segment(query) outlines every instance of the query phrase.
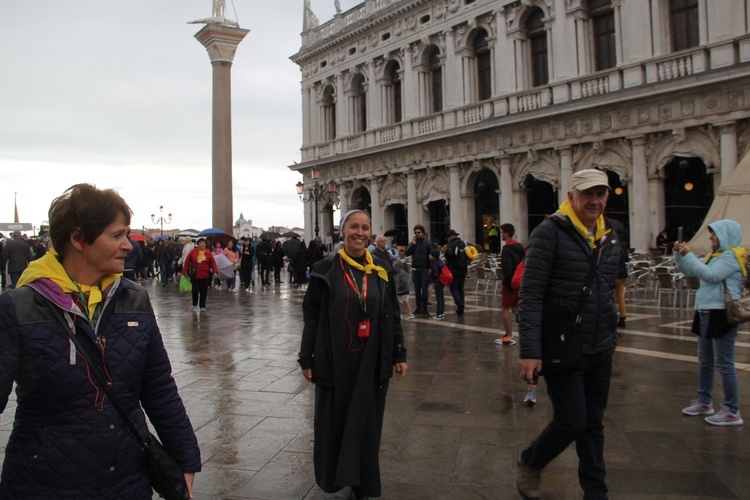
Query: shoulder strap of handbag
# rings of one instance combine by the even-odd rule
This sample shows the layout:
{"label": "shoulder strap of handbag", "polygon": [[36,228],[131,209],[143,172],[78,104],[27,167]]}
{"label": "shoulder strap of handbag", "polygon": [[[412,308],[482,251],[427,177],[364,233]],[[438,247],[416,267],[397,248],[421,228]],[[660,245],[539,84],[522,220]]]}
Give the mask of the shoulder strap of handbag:
{"label": "shoulder strap of handbag", "polygon": [[150,445],[139,432],[125,410],[110,390],[110,383],[105,377],[101,368],[96,363],[97,356],[92,351],[93,344],[88,340],[83,338],[77,334],[75,325],[73,321],[72,327],[66,322],[62,312],[51,306],[55,311],[55,315],[57,319],[63,326],[65,330],[71,329],[71,333],[70,337],[80,355],[86,359],[90,371],[93,375],[96,382],[105,393],[114,407],[120,415],[136,439],[141,449],[146,450]]}
{"label": "shoulder strap of handbag", "polygon": [[[597,260],[599,255],[597,251],[591,251],[589,262],[589,270],[579,297],[580,306],[576,312],[574,322],[579,325],[582,321],[581,313],[585,302],[588,296],[592,295],[592,288],[593,280],[597,270]],[[578,235],[571,228],[552,219],[554,221],[559,224],[561,228],[574,236]]]}
{"label": "shoulder strap of handbag", "polygon": [[593,282],[594,276],[597,270],[597,252],[592,252],[589,263],[590,264],[589,269],[583,288],[581,289],[580,300],[580,306],[577,311],[575,317],[575,323],[579,325],[582,321],[582,317],[581,314],[585,301],[592,293],[591,287]]}

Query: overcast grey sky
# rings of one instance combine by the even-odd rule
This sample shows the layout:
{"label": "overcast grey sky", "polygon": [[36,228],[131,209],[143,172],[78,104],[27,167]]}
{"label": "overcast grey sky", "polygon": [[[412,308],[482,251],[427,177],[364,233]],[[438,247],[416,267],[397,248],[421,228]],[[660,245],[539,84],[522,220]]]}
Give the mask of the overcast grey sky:
{"label": "overcast grey sky", "polygon": [[[174,215],[171,227],[202,229],[211,226],[211,67],[207,52],[193,36],[202,26],[186,22],[211,16],[212,0],[181,0],[177,2],[76,0],[0,1],[0,17],[4,20],[0,38],[0,222],[13,222],[13,196],[17,192],[20,220],[37,226],[46,220],[50,202],[69,186],[83,181],[118,189],[134,210],[132,228],[153,227],[149,216],[162,206]],[[257,226],[302,226],[302,206],[293,186],[301,177],[285,167],[300,159],[301,129],[300,72],[288,58],[299,50],[304,0],[227,0],[227,17],[238,20],[242,28],[252,30],[239,46],[232,69],[234,218],[241,212]],[[334,0],[311,0],[312,9],[323,23],[334,15]],[[340,0],[344,11],[362,2],[355,0]]]}

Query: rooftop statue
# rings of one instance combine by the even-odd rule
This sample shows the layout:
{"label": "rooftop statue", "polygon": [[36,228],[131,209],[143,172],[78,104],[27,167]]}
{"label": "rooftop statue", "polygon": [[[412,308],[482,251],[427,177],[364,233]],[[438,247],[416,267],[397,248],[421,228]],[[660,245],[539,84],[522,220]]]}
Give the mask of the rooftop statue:
{"label": "rooftop statue", "polygon": [[237,22],[226,17],[226,0],[212,0],[213,3],[212,8],[212,17],[200,19],[194,21],[190,21],[189,24],[217,24],[235,27],[240,27]]}
{"label": "rooftop statue", "polygon": [[303,28],[303,31],[307,31],[311,29],[315,28],[319,26],[319,21],[317,17],[313,12],[311,7],[310,0],[304,0]]}

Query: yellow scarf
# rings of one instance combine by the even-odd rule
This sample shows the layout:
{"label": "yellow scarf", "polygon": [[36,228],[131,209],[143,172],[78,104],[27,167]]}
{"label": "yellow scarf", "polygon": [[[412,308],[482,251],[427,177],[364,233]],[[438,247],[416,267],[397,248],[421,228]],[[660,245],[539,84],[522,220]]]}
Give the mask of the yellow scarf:
{"label": "yellow scarf", "polygon": [[[732,247],[728,250],[732,250],[738,262],[743,276],[746,277],[747,275],[747,254],[745,248],[741,247]],[[711,258],[717,258],[721,256],[723,252],[714,252],[707,255],[703,263],[708,263]]]}
{"label": "yellow scarf", "polygon": [[604,217],[600,215],[596,222],[596,228],[594,236],[590,236],[588,230],[578,218],[569,200],[566,200],[560,207],[557,212],[562,215],[567,216],[576,229],[584,238],[592,249],[596,249],[597,244],[596,243],[605,235],[611,232],[611,229],[606,229]]}
{"label": "yellow scarf", "polygon": [[366,263],[364,267],[347,255],[344,249],[339,249],[338,255],[348,263],[352,267],[361,271],[365,272],[365,274],[371,274],[372,270],[375,270],[380,278],[387,282],[389,281],[387,272],[383,267],[375,265],[372,256],[366,248],[365,251],[365,259]]}
{"label": "yellow scarf", "polygon": [[93,317],[96,307],[103,301],[102,289],[107,289],[122,275],[118,273],[104,276],[100,284],[91,286],[77,283],[69,276],[58,259],[58,254],[54,249],[50,249],[44,256],[31,262],[21,276],[17,285],[19,287],[42,278],[48,279],[56,284],[65,293],[81,293],[87,295],[88,314],[89,320]]}

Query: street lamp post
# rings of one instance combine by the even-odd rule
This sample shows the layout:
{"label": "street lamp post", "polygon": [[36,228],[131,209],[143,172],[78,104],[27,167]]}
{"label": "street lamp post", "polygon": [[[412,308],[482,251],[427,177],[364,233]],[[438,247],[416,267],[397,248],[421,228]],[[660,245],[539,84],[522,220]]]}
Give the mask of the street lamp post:
{"label": "street lamp post", "polygon": [[296,184],[296,189],[300,199],[304,204],[310,201],[314,201],[314,232],[316,241],[319,235],[319,202],[333,202],[337,190],[337,186],[336,182],[332,180],[326,184],[319,183],[320,171],[316,165],[311,171],[313,181],[313,185],[308,188],[308,197],[305,196],[305,186],[301,181]]}
{"label": "street lamp post", "polygon": [[161,235],[163,235],[163,227],[164,223],[170,224],[172,220],[172,215],[170,212],[167,219],[164,218],[164,209],[163,205],[159,207],[160,212],[160,216],[156,219],[156,214],[151,214],[151,219],[153,223],[159,223],[160,227]]}

